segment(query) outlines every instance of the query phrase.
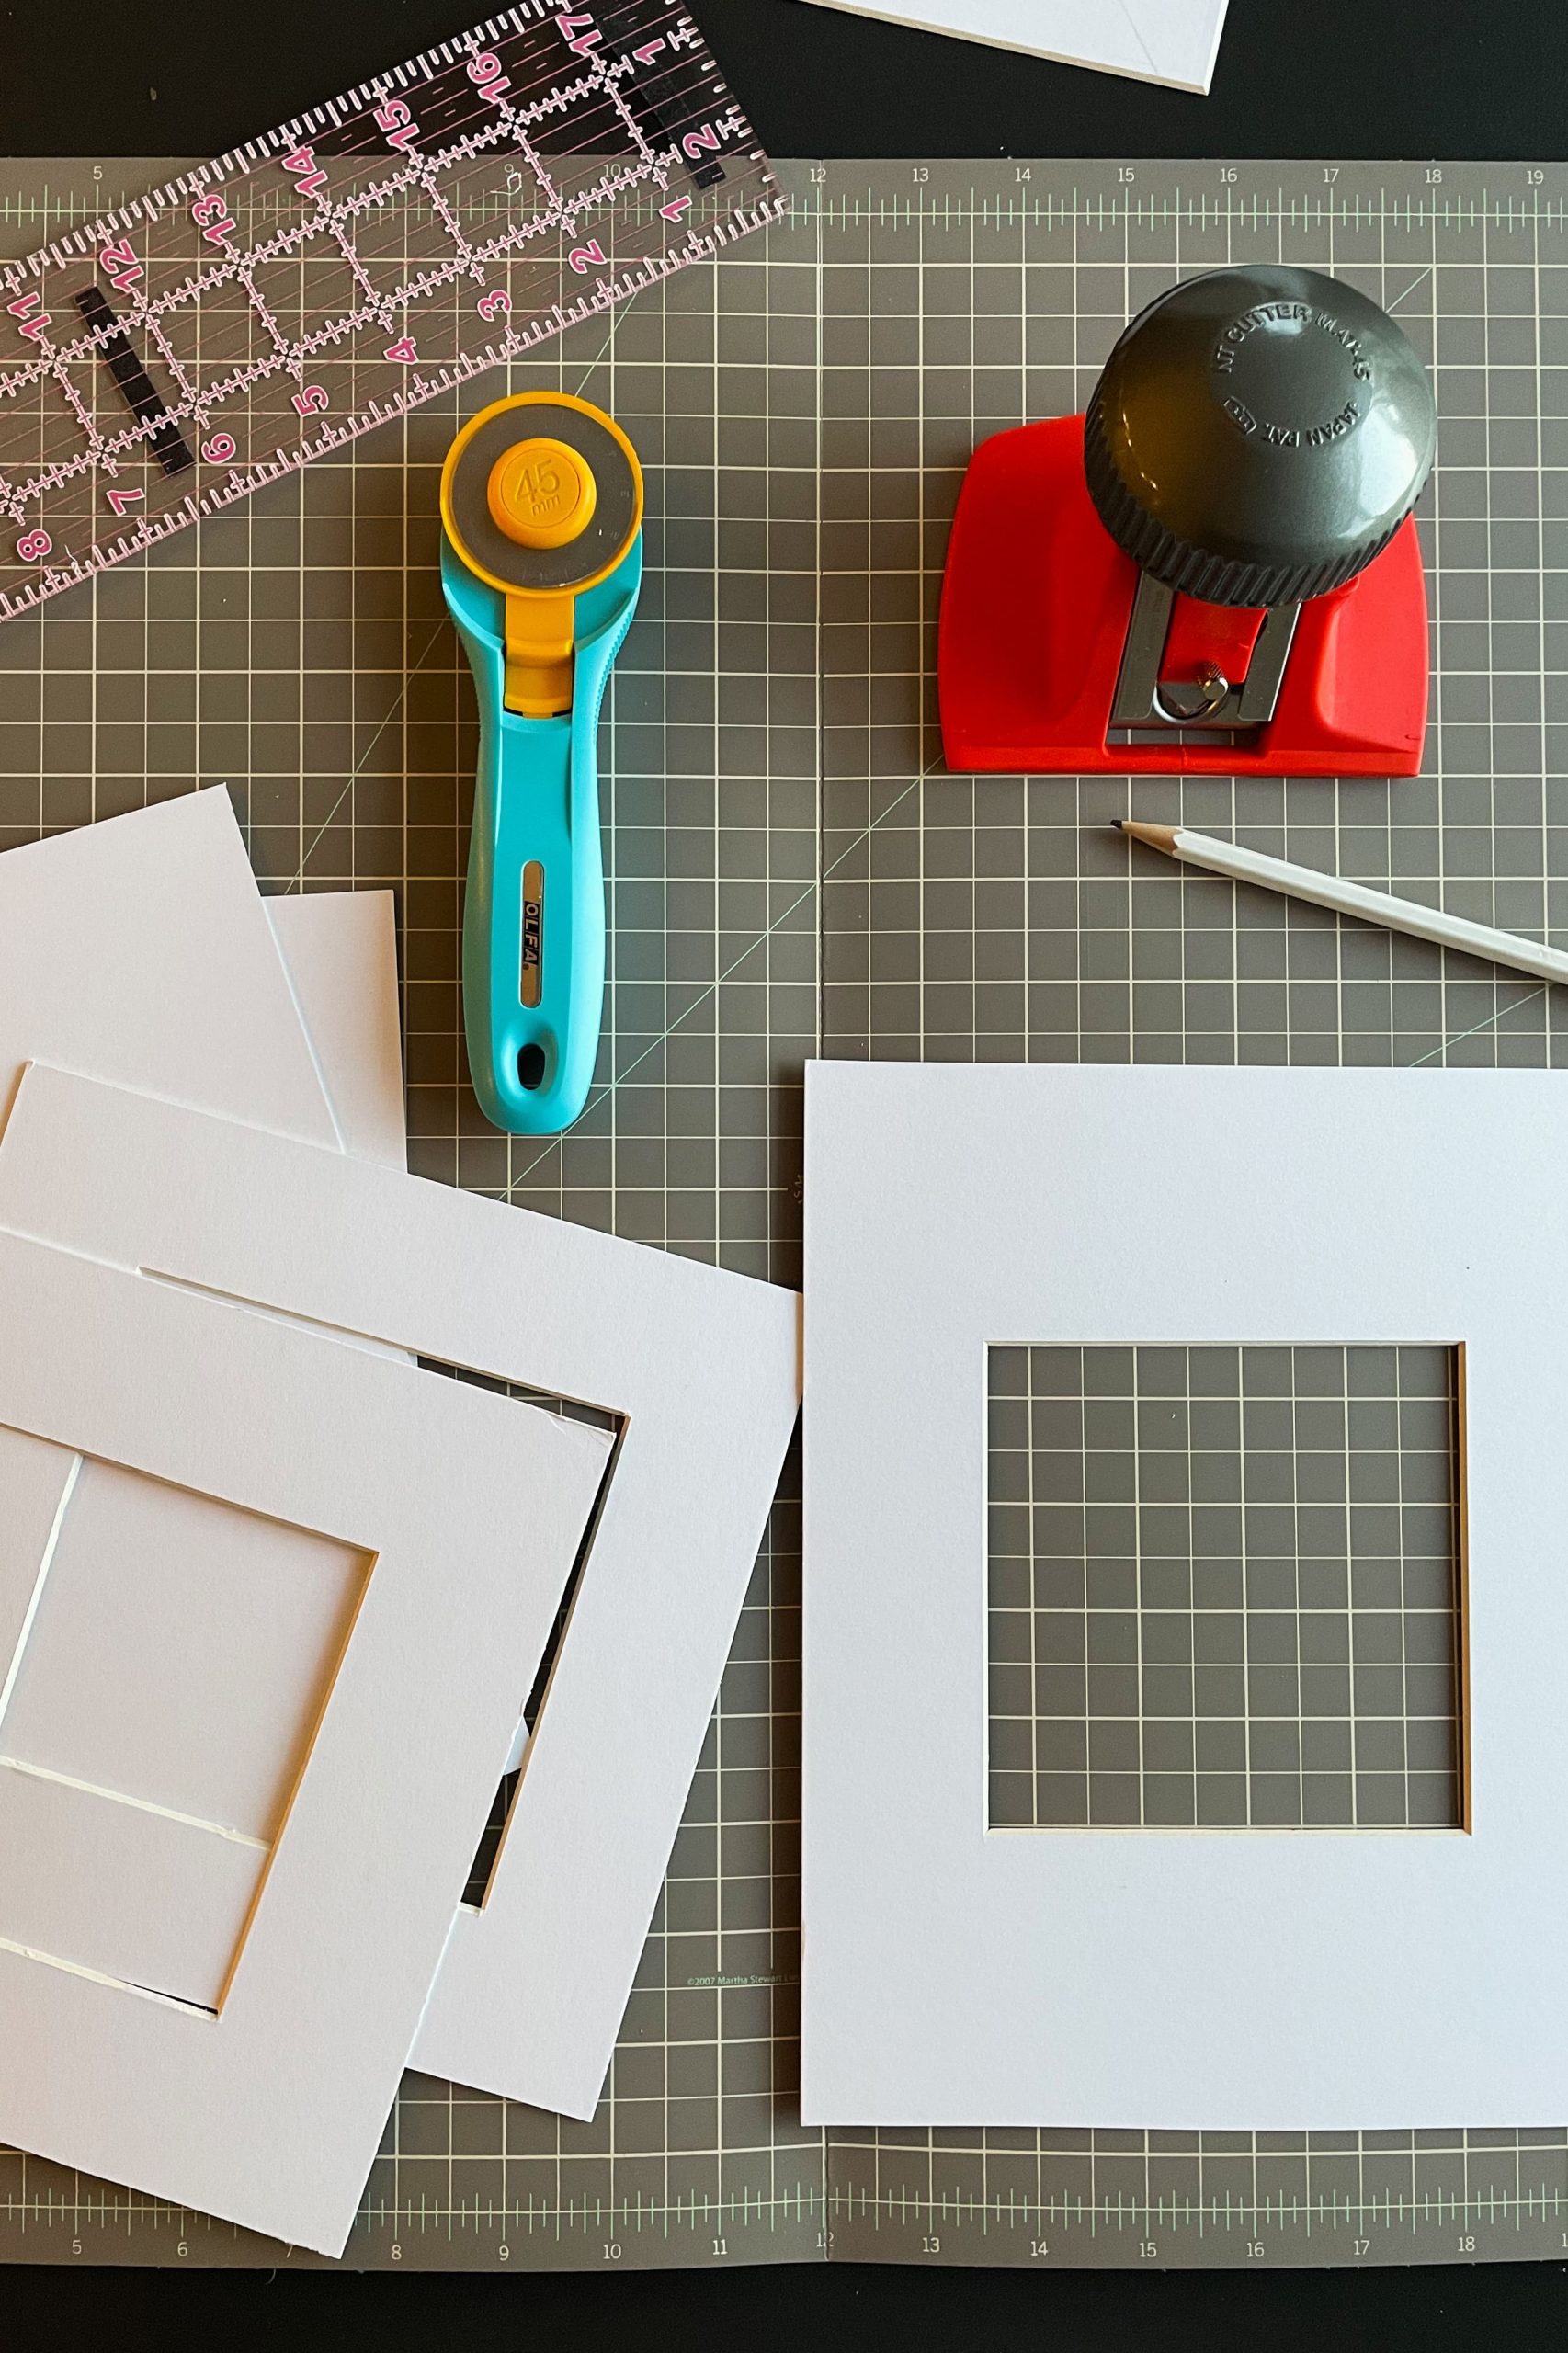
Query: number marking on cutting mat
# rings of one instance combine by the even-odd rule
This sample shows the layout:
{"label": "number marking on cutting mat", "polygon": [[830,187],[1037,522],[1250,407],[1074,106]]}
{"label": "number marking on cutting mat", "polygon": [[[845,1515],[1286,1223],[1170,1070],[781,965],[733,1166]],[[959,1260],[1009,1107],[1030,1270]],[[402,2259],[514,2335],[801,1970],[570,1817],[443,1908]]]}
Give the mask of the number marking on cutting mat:
{"label": "number marking on cutting mat", "polygon": [[465,380],[511,358],[778,214],[784,202],[767,161],[692,21],[670,0],[519,0],[516,6],[0,272],[0,619],[22,611]]}

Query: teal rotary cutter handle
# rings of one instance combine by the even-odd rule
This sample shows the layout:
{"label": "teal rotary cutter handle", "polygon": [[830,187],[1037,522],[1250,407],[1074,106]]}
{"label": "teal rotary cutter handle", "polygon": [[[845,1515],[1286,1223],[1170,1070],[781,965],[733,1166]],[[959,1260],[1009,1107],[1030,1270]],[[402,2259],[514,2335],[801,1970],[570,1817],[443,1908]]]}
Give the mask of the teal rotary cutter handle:
{"label": "teal rotary cutter handle", "polygon": [[633,449],[616,423],[587,402],[560,393],[525,393],[493,404],[469,423],[449,451],[441,483],[443,591],[476,680],[482,730],[464,909],[462,1003],[470,1072],[482,1109],[497,1127],[515,1134],[556,1134],[581,1115],[592,1079],[600,1031],[606,960],[604,874],[599,819],[597,738],[604,687],[636,607],[642,574],[642,474]]}

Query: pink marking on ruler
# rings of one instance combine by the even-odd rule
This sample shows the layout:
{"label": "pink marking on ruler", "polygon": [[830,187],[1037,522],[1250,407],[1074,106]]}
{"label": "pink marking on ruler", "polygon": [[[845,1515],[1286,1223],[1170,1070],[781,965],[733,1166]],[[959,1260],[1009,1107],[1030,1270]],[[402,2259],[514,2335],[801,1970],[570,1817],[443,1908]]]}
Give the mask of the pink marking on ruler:
{"label": "pink marking on ruler", "polygon": [[200,229],[205,239],[215,244],[221,244],[229,236],[235,233],[235,223],[228,213],[225,198],[218,194],[210,193],[199,197],[191,205],[191,216]]}
{"label": "pink marking on ruler", "polygon": [[182,396],[182,414],[194,409],[196,402],[196,388],[169,341],[158,317],[150,312],[144,321],[145,328],[158,347],[160,354],[174,381],[178,384]]}
{"label": "pink marking on ruler", "polygon": [[415,144],[418,135],[417,129],[408,105],[401,97],[392,97],[374,109],[373,120],[387,135],[387,145],[404,153]]}
{"label": "pink marking on ruler", "polygon": [[102,457],[109,446],[73,380],[63,361],[59,359],[54,369],[55,379],[64,397],[75,415],[88,443],[88,456],[95,460]]}
{"label": "pink marking on ruler", "polygon": [[505,93],[511,88],[510,78],[505,74],[500,61],[492,51],[479,51],[469,58],[466,69],[469,77],[478,87],[482,98],[489,103],[500,105]]}
{"label": "pink marking on ruler", "polygon": [[528,165],[549,204],[552,206],[560,202],[559,191],[534,145],[528,139],[522,122],[508,109],[509,125],[518,151]]}
{"label": "pink marking on ruler", "polygon": [[644,158],[653,160],[653,151],[621,93],[616,79],[607,72],[603,78],[603,87],[626,128],[635,142]]}
{"label": "pink marking on ruler", "polygon": [[279,159],[282,168],[295,176],[295,193],[302,199],[316,195],[327,185],[327,173],[316,165],[313,148],[303,146]]}
{"label": "pink marking on ruler", "polygon": [[432,170],[421,172],[421,178],[433,205],[458,247],[465,265],[472,260],[472,251],[458,220],[452,212]]}
{"label": "pink marking on ruler", "polygon": [[136,258],[128,238],[120,238],[104,248],[98,255],[98,264],[118,291],[126,292],[144,277],[144,270]]}
{"label": "pink marking on ruler", "polygon": [[239,280],[244,286],[255,311],[271,337],[276,351],[280,358],[288,358],[291,348],[269,307],[256,287],[252,271],[243,266],[238,272]]}
{"label": "pink marking on ruler", "polygon": [[51,313],[40,307],[41,298],[36,290],[10,301],[6,307],[18,322],[17,333],[40,347],[51,322]]}

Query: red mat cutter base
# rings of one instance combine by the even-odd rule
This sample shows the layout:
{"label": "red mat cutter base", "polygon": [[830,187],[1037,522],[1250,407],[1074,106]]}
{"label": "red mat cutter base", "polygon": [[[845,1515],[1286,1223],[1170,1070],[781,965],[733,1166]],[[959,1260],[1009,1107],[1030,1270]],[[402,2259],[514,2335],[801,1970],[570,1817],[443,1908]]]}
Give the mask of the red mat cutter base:
{"label": "red mat cutter base", "polygon": [[[1345,587],[1302,603],[1272,721],[1207,741],[1185,732],[1107,742],[1140,573],[1102,526],[1085,484],[1083,417],[1072,415],[997,434],[978,448],[961,489],[948,555],[940,614],[938,669],[941,724],[947,766],[961,772],[1411,775],[1419,769],[1426,719],[1429,660],[1425,579],[1414,518],[1405,521],[1384,551]],[[1161,676],[1188,679],[1205,657],[1240,685],[1264,615],[1176,597]]]}

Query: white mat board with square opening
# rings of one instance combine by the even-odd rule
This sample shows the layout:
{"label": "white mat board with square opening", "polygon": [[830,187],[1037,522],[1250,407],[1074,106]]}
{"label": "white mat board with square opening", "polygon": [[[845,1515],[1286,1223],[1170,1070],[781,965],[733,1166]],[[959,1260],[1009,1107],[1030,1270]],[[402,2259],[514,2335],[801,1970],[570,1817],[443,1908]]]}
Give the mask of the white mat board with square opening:
{"label": "white mat board with square opening", "polygon": [[[797,1294],[590,1230],[36,1067],[26,1075],[0,1155],[0,1225],[613,1413],[623,1426],[608,1491],[483,1907],[460,1909],[413,2057],[427,2072],[581,2118],[597,2105],[795,1423],[800,1396]],[[515,1720],[528,1692],[534,1652],[514,1657]],[[117,1172],[111,1191],[92,1178],[104,1155]]]}
{"label": "white mat board with square opening", "polygon": [[1210,86],[1229,0],[818,0],[826,5],[919,29],[952,35],[1062,63],[1084,65],[1202,95]]}
{"label": "white mat board with square opening", "polygon": [[[1568,2024],[1552,1955],[1568,1931],[1568,1585],[1562,1556],[1568,1515],[1568,1085],[1540,1072],[816,1064],[807,1072],[803,2112],[811,2123],[1281,2129],[1430,2126],[1568,2107]],[[992,1344],[1409,1343],[1464,1346],[1471,1830],[987,1830],[985,1349]]]}
{"label": "white mat board with square opening", "polygon": [[[329,1337],[0,1233],[0,1426],[28,1441],[0,1445],[0,2137],[62,2163],[330,2254],[346,2241],[517,1719],[517,1661],[540,1654],[604,1472],[606,1437]],[[235,1523],[229,1540],[206,1524],[200,1547],[134,1542],[136,1499]],[[73,1523],[99,1491],[120,1550]],[[88,1193],[104,1190],[100,1170],[77,1172]]]}

